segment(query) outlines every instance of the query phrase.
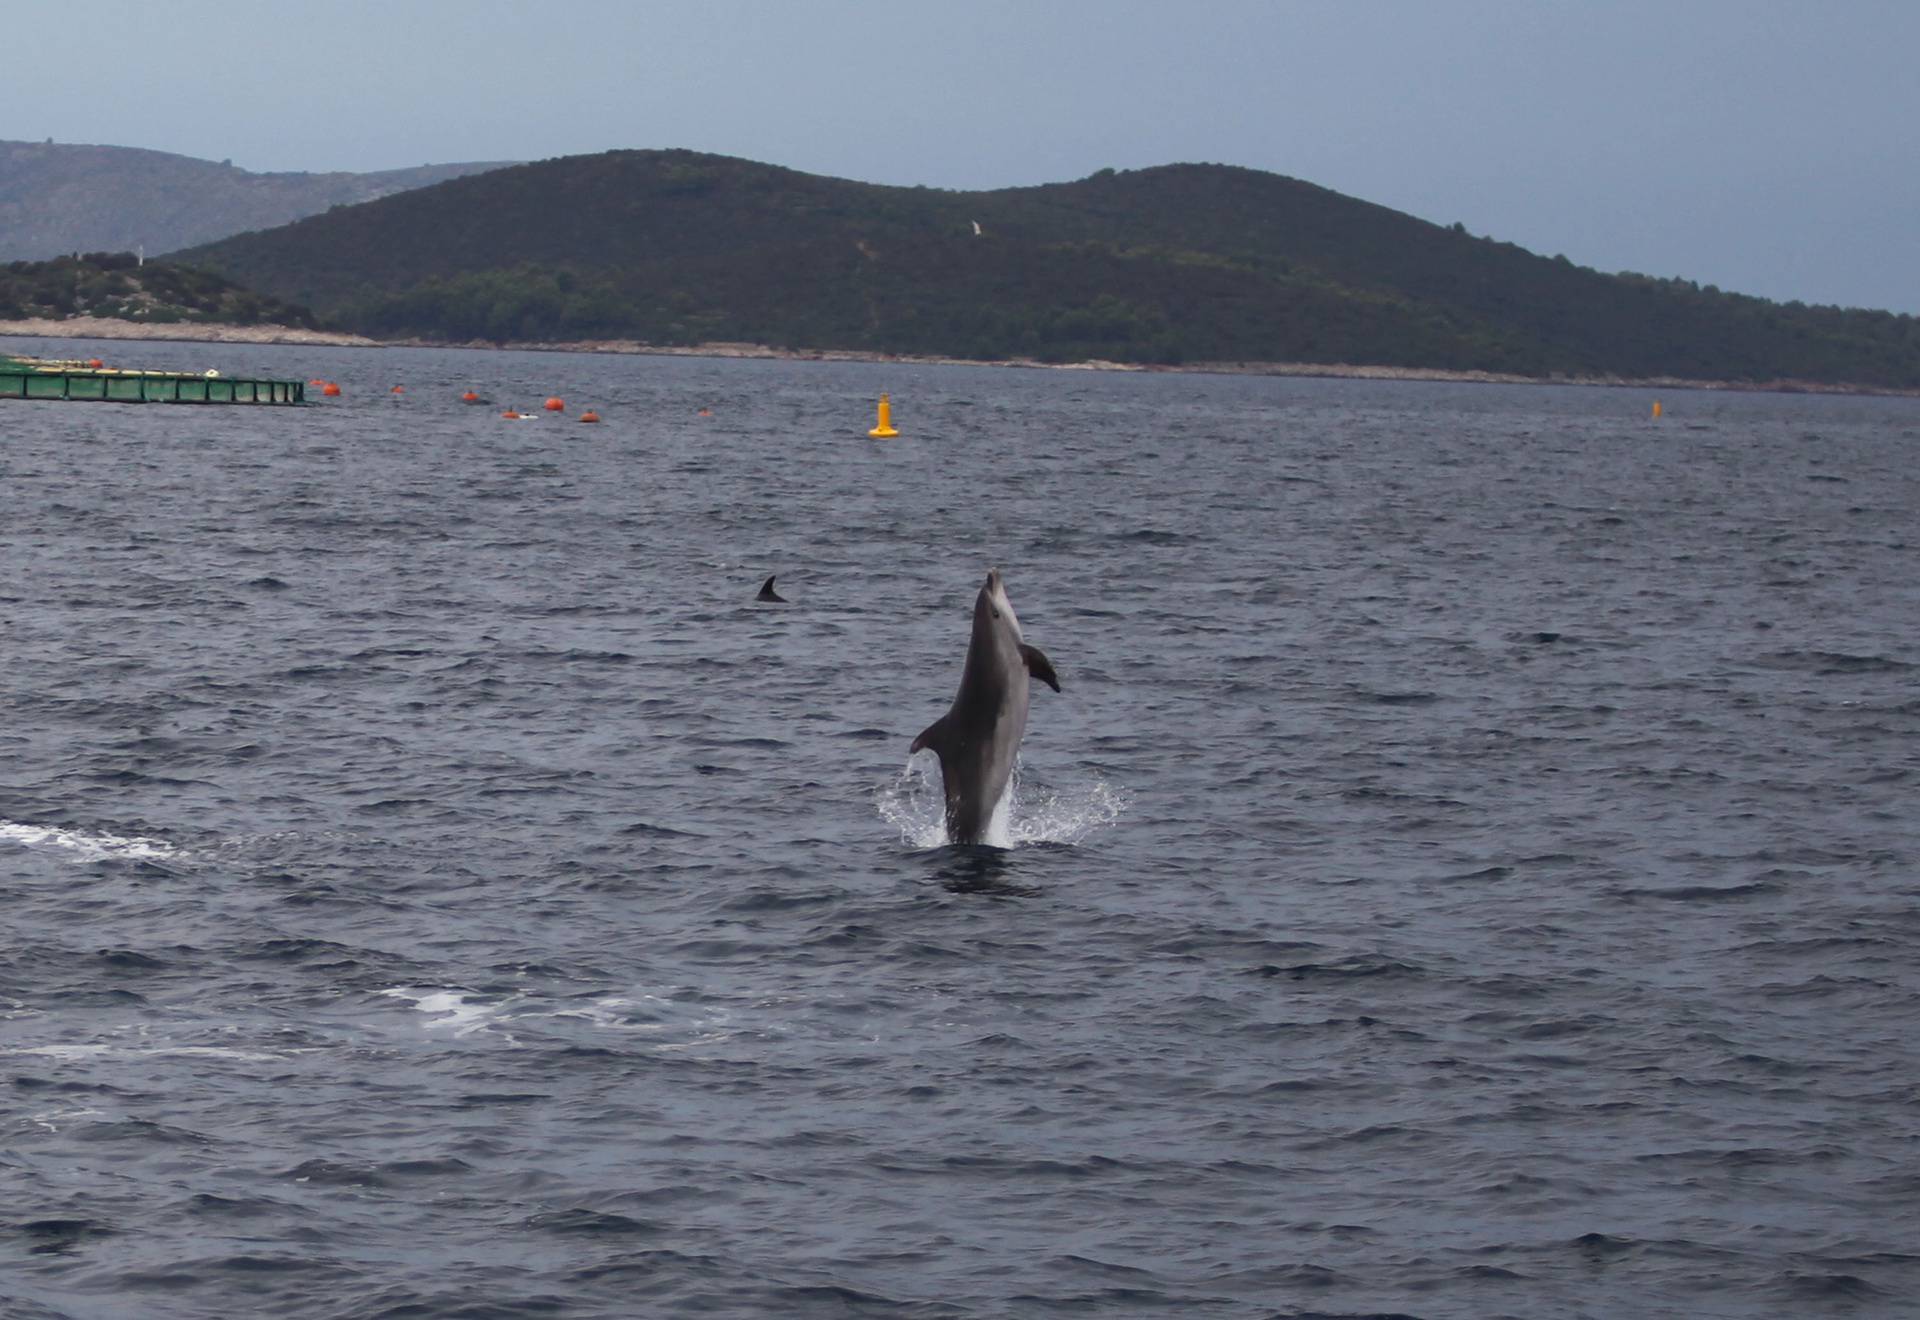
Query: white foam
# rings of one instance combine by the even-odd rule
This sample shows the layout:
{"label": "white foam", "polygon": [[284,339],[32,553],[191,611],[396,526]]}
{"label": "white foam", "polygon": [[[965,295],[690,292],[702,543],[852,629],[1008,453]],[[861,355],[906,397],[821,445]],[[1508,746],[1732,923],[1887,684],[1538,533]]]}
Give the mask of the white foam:
{"label": "white foam", "polygon": [[1131,795],[1096,774],[1058,789],[1038,788],[1019,791],[1008,795],[1015,800],[1008,811],[1011,846],[1045,843],[1071,846],[1080,842],[1095,831],[1114,824],[1127,809]]}
{"label": "white foam", "polygon": [[582,1006],[565,1008],[554,1012],[553,1017],[581,1019],[597,1027],[610,1030],[655,1033],[667,1031],[677,1024],[669,1020],[677,1015],[678,1007],[672,1000],[650,994],[640,993],[633,997],[614,995],[598,998]]}
{"label": "white foam", "polygon": [[141,836],[127,837],[104,833],[93,833],[0,821],[0,841],[13,841],[28,847],[60,850],[70,855],[68,859],[77,863],[111,858],[134,859],[168,859],[178,856],[177,850],[165,841]]}
{"label": "white foam", "polygon": [[45,1129],[48,1133],[58,1133],[65,1127],[87,1120],[107,1117],[104,1111],[88,1107],[60,1110],[49,1110],[23,1116],[23,1121]]}
{"label": "white foam", "polygon": [[174,1047],[158,1047],[148,1052],[159,1055],[222,1059],[247,1062],[272,1062],[281,1060],[289,1054],[309,1052],[305,1050],[292,1050],[281,1052],[273,1052],[214,1046],[178,1046]]}
{"label": "white foam", "polygon": [[[751,1032],[731,1028],[727,1009],[707,1004],[688,1004],[642,990],[596,997],[590,1000],[569,999],[556,1004],[528,997],[482,998],[456,991],[396,986],[379,993],[400,1000],[433,1019],[424,1025],[431,1031],[446,1031],[458,1038],[510,1024],[524,1033],[581,1023],[589,1033],[617,1033],[645,1040],[651,1049],[666,1051],[708,1047]],[[511,1046],[522,1044],[512,1032],[501,1031],[496,1038]]]}
{"label": "white foam", "polygon": [[[1094,831],[1117,822],[1129,803],[1129,794],[1096,774],[1061,788],[1023,786],[1019,766],[992,814],[983,841],[992,847],[1009,848],[1043,843],[1072,845],[1080,842]],[[875,804],[882,819],[900,830],[902,842],[918,851],[947,845],[944,795],[937,758],[929,751],[912,756],[895,780],[876,791]]]}
{"label": "white foam", "polygon": [[447,1029],[457,1036],[465,1036],[505,1019],[506,1002],[483,1000],[455,991],[395,987],[379,992],[384,996],[408,1001],[417,1011],[439,1019],[426,1024],[431,1029]]}
{"label": "white foam", "polygon": [[157,1056],[211,1058],[251,1062],[273,1062],[300,1051],[274,1052],[210,1046],[135,1046],[106,1043],[30,1046],[0,1050],[3,1054],[44,1057],[69,1062],[106,1056],[125,1057],[153,1057]]}
{"label": "white foam", "polygon": [[70,1061],[97,1057],[111,1052],[114,1047],[104,1044],[65,1044],[11,1048],[5,1052],[12,1055],[35,1056]]}
{"label": "white foam", "polygon": [[629,995],[609,995],[594,1000],[584,1007],[559,1010],[552,1016],[583,1018],[598,1028],[650,1035],[669,1034],[690,1037],[680,1044],[705,1043],[727,1039],[738,1033],[727,1028],[732,1015],[726,1008],[710,1004],[688,1004],[663,995],[637,991]]}

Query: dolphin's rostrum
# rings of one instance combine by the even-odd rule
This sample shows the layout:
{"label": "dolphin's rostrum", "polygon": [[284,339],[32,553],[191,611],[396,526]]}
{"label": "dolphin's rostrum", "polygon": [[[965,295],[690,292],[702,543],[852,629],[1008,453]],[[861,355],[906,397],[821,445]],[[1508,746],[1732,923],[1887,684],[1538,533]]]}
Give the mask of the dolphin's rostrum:
{"label": "dolphin's rostrum", "polygon": [[998,570],[992,569],[976,598],[971,637],[958,692],[949,711],[915,738],[910,751],[932,750],[939,758],[943,777],[948,841],[954,844],[981,843],[996,807],[1007,788],[1027,719],[1030,674],[1059,692],[1060,684],[1051,663],[1041,651],[1025,643]]}

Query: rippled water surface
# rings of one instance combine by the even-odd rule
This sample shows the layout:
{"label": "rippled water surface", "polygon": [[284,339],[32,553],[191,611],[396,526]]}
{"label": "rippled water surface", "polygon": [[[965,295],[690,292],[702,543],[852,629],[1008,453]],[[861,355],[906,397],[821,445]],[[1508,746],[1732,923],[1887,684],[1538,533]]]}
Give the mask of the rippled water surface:
{"label": "rippled water surface", "polygon": [[[16,1317],[1190,1316],[1895,1316],[1920,1296],[1920,550],[1920,401],[1670,393],[1657,423],[1642,392],[460,352],[12,343],[15,348],[343,383],[344,396],[299,410],[0,403],[0,1314]],[[1005,849],[940,847],[938,776],[906,749],[953,697],[977,586],[994,565],[1065,692],[1036,689]],[[555,393],[607,420],[500,419]],[[891,391],[899,441],[867,440],[878,392]],[[769,572],[790,604],[754,603]]]}

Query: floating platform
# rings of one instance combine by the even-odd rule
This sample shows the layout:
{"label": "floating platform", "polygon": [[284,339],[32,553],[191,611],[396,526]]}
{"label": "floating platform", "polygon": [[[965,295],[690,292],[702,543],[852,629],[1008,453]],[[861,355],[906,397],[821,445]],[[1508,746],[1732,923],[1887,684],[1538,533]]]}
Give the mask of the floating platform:
{"label": "floating platform", "polygon": [[293,405],[305,403],[305,384],[299,381],[237,378],[211,373],[200,375],[182,372],[105,368],[90,363],[0,357],[0,399],[97,401],[139,403],[154,402],[203,404]]}

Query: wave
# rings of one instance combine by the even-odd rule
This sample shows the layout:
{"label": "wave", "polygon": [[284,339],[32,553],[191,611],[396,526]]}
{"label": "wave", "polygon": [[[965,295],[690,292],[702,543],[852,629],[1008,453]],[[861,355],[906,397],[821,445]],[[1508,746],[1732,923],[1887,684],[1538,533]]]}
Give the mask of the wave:
{"label": "wave", "polygon": [[425,1030],[461,1039],[485,1032],[513,1046],[593,1043],[609,1033],[644,1040],[651,1049],[665,1051],[717,1044],[741,1034],[726,1006],[641,988],[625,992],[559,998],[531,993],[505,994],[435,987],[395,986],[377,992],[383,997],[397,1000],[426,1018]]}
{"label": "wave", "polygon": [[0,820],[0,841],[14,842],[30,848],[51,850],[78,864],[107,859],[163,860],[178,857],[178,850],[164,840],[143,836],[123,836],[102,832],[96,833],[50,826],[39,826]]}

